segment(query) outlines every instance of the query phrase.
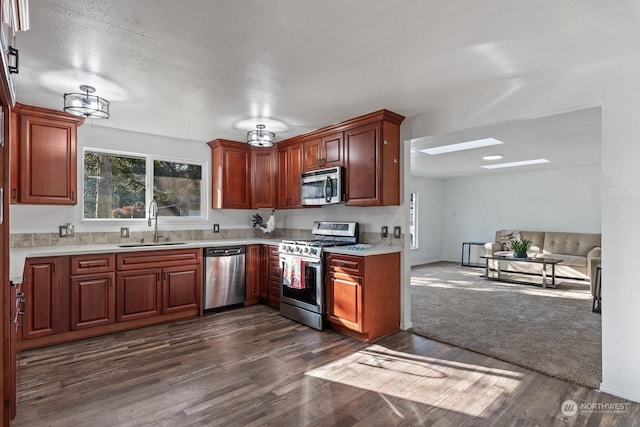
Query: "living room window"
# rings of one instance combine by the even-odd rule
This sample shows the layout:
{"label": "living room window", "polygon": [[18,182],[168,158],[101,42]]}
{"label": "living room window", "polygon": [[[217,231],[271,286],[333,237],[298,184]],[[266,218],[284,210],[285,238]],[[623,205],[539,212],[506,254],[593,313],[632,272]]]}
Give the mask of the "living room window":
{"label": "living room window", "polygon": [[149,204],[154,197],[158,205],[158,216],[168,220],[181,222],[185,221],[204,220],[205,213],[202,208],[205,197],[202,179],[204,163],[166,159],[143,155],[85,149],[83,159],[83,220],[88,221],[104,221],[143,220],[147,219]]}

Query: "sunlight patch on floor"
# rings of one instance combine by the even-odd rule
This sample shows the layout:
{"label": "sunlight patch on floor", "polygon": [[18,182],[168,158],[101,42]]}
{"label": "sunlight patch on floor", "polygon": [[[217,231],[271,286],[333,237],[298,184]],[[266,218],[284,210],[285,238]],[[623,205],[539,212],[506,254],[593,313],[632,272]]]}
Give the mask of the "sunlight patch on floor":
{"label": "sunlight patch on floor", "polygon": [[[517,372],[478,365],[452,361],[390,350],[379,345],[372,345],[349,356],[307,372],[306,375],[416,402],[474,416],[480,416],[496,399],[507,396],[519,386],[523,375]],[[465,390],[452,400],[446,390]]]}

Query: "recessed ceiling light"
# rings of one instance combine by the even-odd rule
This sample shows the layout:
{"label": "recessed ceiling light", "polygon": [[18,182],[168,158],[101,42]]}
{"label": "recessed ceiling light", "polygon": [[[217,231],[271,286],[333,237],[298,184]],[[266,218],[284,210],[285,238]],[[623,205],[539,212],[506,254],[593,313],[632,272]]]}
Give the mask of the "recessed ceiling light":
{"label": "recessed ceiling light", "polygon": [[549,160],[545,159],[535,159],[531,160],[521,161],[505,163],[481,166],[482,168],[491,169],[503,168],[530,165],[536,164],[549,163]]}
{"label": "recessed ceiling light", "polygon": [[440,154],[471,149],[495,145],[502,144],[505,142],[492,138],[483,139],[447,145],[429,148],[420,150],[421,152],[432,155]]}
{"label": "recessed ceiling light", "polygon": [[494,155],[488,155],[483,157],[483,160],[499,160],[503,158],[503,156],[498,154]]}

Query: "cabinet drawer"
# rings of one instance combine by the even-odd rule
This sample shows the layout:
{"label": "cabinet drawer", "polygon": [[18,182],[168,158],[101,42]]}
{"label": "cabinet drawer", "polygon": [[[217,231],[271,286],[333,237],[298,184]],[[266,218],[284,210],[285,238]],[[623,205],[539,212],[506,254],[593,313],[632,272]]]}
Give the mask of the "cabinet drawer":
{"label": "cabinet drawer", "polygon": [[202,260],[202,249],[189,249],[185,250],[175,250],[143,251],[117,254],[116,259],[117,270],[122,271],[149,268],[175,266],[180,266],[188,264],[201,264]]}
{"label": "cabinet drawer", "polygon": [[106,272],[110,272],[114,271],[115,259],[115,254],[92,254],[90,255],[85,255],[71,256],[71,275],[73,275]]}
{"label": "cabinet drawer", "polygon": [[363,259],[362,257],[334,254],[328,254],[326,264],[328,273],[342,273],[350,275],[362,276],[363,272]]}

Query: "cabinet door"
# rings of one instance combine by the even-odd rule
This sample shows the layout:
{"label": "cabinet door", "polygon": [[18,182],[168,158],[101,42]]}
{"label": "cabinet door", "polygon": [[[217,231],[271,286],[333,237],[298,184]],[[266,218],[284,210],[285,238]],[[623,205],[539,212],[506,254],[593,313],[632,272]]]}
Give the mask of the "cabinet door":
{"label": "cabinet door", "polygon": [[239,148],[225,148],[224,159],[224,185],[223,192],[224,207],[229,208],[250,208],[250,183],[249,179],[250,161],[250,156],[249,151]]}
{"label": "cabinet door", "polygon": [[276,149],[275,148],[259,148],[251,150],[252,165],[251,170],[251,204],[252,208],[275,208],[276,204]]}
{"label": "cabinet door", "polygon": [[267,250],[268,252],[268,283],[267,298],[266,302],[271,306],[279,309],[281,288],[281,268],[279,262],[279,257],[278,248],[275,246],[269,246]]}
{"label": "cabinet door", "polygon": [[288,146],[278,151],[278,199],[277,208],[302,208],[300,181],[303,165],[303,147],[302,143],[292,145]]}
{"label": "cabinet door", "polygon": [[75,122],[49,119],[22,113],[19,117],[20,124],[19,135],[19,177],[20,181],[19,199],[20,203],[31,204],[76,205],[76,136],[77,126]]}
{"label": "cabinet door", "polygon": [[302,144],[297,144],[289,147],[289,168],[288,172],[289,192],[289,206],[295,208],[302,207],[301,190],[301,183],[300,183],[303,166],[303,149]]}
{"label": "cabinet door", "polygon": [[264,301],[268,301],[269,291],[269,280],[271,268],[269,260],[269,256],[268,252],[271,248],[267,245],[262,245],[261,251],[262,257],[262,279],[260,285],[260,296]]}
{"label": "cabinet door", "polygon": [[21,338],[26,339],[50,335],[57,333],[59,328],[56,322],[57,310],[59,299],[58,259],[54,258],[38,258],[37,261],[27,261],[25,268],[24,294],[24,323]]}
{"label": "cabinet door", "polygon": [[115,298],[114,273],[99,273],[76,276],[71,276],[71,329],[75,330],[102,325],[111,324],[115,322]]}
{"label": "cabinet door", "polygon": [[169,267],[164,269],[162,273],[163,282],[162,297],[162,313],[167,314],[173,312],[199,308],[199,298],[202,280],[202,273],[199,265],[181,267]]}
{"label": "cabinet door", "polygon": [[381,204],[381,156],[380,143],[381,123],[377,122],[352,129],[345,132],[345,156],[346,178],[346,205],[357,206],[372,206]]}
{"label": "cabinet door", "polygon": [[247,245],[246,272],[246,283],[245,306],[257,304],[259,302],[261,290],[261,280],[263,275],[262,260],[263,256],[262,245]]}
{"label": "cabinet door", "polygon": [[308,140],[303,142],[303,171],[305,172],[313,170],[320,169],[322,166],[323,155],[322,150],[322,138],[315,138],[317,139]]}
{"label": "cabinet door", "polygon": [[117,294],[116,315],[116,319],[118,322],[160,315],[161,313],[161,269],[150,269],[148,270],[136,270],[125,272],[117,273],[117,279],[116,290]]}
{"label": "cabinet door", "polygon": [[325,168],[344,166],[343,155],[343,132],[333,134],[322,137],[322,150],[323,156],[322,167]]}
{"label": "cabinet door", "polygon": [[363,332],[362,280],[360,277],[332,274],[328,275],[326,294],[327,304],[327,319],[332,322],[339,324],[358,332]]}

